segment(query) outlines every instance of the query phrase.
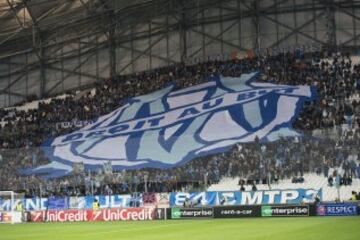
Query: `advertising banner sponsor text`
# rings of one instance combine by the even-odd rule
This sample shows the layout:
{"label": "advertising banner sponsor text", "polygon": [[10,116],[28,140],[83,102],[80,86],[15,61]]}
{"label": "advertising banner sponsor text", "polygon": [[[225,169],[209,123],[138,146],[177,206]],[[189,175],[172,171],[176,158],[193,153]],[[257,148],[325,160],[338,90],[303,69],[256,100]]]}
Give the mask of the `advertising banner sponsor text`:
{"label": "advertising banner sponsor text", "polygon": [[209,218],[213,218],[214,216],[214,212],[213,208],[172,208],[171,211],[171,219],[194,219]]}
{"label": "advertising banner sponsor text", "polygon": [[316,211],[318,216],[351,216],[358,215],[358,207],[357,203],[334,203],[332,204],[323,204],[317,205]]}
{"label": "advertising banner sponsor text", "polygon": [[289,206],[283,205],[284,206],[278,205],[280,206],[261,206],[261,216],[264,217],[279,217],[298,216],[309,216],[309,206],[307,205],[297,205],[293,206],[287,205]]}
{"label": "advertising banner sponsor text", "polygon": [[64,210],[56,211],[58,210],[41,211],[37,211],[31,212],[31,222],[77,222],[100,221],[134,221],[155,220],[155,208],[126,208],[124,209],[102,209],[94,211],[92,210]]}
{"label": "advertising banner sponsor text", "polygon": [[278,190],[256,191],[246,191],[242,192],[238,191],[228,192],[195,192],[191,193],[181,192],[170,193],[170,207],[183,207],[186,199],[193,207],[210,206],[225,206],[248,205],[261,205],[284,204],[299,204],[305,200],[309,202],[313,202],[317,194],[321,201],[322,197],[322,190],[308,189],[290,189],[286,190]]}
{"label": "advertising banner sponsor text", "polygon": [[214,217],[217,218],[235,218],[254,217],[260,217],[261,215],[261,206],[223,206],[221,207],[214,207]]}

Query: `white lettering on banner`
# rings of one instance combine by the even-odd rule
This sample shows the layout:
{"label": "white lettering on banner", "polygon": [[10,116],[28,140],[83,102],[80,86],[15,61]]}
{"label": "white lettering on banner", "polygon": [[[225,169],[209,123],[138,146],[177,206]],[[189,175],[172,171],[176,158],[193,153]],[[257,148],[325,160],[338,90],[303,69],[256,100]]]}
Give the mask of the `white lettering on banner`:
{"label": "white lettering on banner", "polygon": [[263,192],[243,192],[241,202],[242,205],[248,205],[261,204],[262,202],[263,196]]}
{"label": "white lettering on banner", "polygon": [[[40,216],[41,214],[41,213],[47,217],[45,219],[50,222],[74,222],[85,221],[89,221],[87,214],[87,211],[77,210],[68,211],[64,210],[62,211],[54,211],[40,212]],[[38,215],[36,215],[36,220],[38,219]]]}
{"label": "white lettering on banner", "polygon": [[298,191],[294,190],[285,190],[287,191],[283,191],[281,195],[281,200],[279,201],[283,204],[287,203],[298,198],[299,196],[299,195]]}
{"label": "white lettering on banner", "polygon": [[[4,211],[8,211],[15,210],[16,206],[21,200],[22,199],[18,199],[14,200],[11,204],[11,199],[7,199],[2,201],[0,206],[0,210]],[[11,208],[13,209],[10,209]]]}
{"label": "white lettering on banner", "polygon": [[197,202],[200,200],[201,200],[201,204],[203,205],[207,205],[206,194],[206,192],[202,192],[201,194],[197,196],[194,200]]}
{"label": "white lettering on banner", "polygon": [[185,193],[176,195],[176,205],[181,205],[186,201],[184,200],[192,198],[191,199],[193,203],[198,203],[200,199],[200,201],[202,205],[207,205],[206,194],[206,192],[202,192],[198,193],[193,195],[193,196],[189,193]]}
{"label": "white lettering on banner", "polygon": [[129,208],[131,209],[105,209],[101,211],[99,215],[96,215],[93,219],[93,221],[101,220],[106,221],[127,221],[132,220],[130,221],[135,221],[142,220],[140,221],[147,220],[153,220],[154,209],[152,208],[133,209]]}
{"label": "white lettering on banner", "polygon": [[356,206],[341,206],[337,207],[333,206],[331,207],[327,207],[328,214],[329,213],[333,214],[344,213],[353,213],[357,211],[357,210]]}
{"label": "white lettering on banner", "polygon": [[174,197],[176,197],[175,201],[175,205],[178,206],[184,205],[183,204],[187,198],[190,198],[190,193],[180,193],[182,194],[178,194]]}
{"label": "white lettering on banner", "polygon": [[32,216],[33,214],[32,221],[34,222],[38,222],[43,220],[43,212],[36,212],[34,213],[33,211]]}
{"label": "white lettering on banner", "polygon": [[47,208],[48,203],[48,199],[46,198],[41,198],[40,201],[40,209],[42,210],[46,210]]}
{"label": "white lettering on banner", "polygon": [[[223,204],[226,205],[234,205],[236,203],[235,196],[234,192],[226,192],[222,194],[222,197],[226,199],[225,203]],[[222,201],[222,200],[223,199],[219,200]],[[228,199],[233,199],[231,200]]]}
{"label": "white lettering on banner", "polygon": [[57,123],[57,126],[62,128],[79,127],[83,127],[93,123],[95,122],[92,120],[77,120],[75,121],[76,120],[69,122],[63,122]]}
{"label": "white lettering on banner", "polygon": [[135,221],[154,220],[155,208],[140,208],[118,209],[112,209],[103,209],[94,211],[90,210],[71,210],[49,211],[43,211],[31,212],[31,220],[34,222],[40,222],[44,221],[53,222],[70,222],[93,221]]}
{"label": "white lettering on banner", "polygon": [[93,216],[92,221],[101,220],[102,218],[103,211],[101,210],[95,210],[97,211],[93,211]]}
{"label": "white lettering on banner", "polygon": [[126,207],[125,206],[125,202],[122,198],[121,200],[123,201],[117,201],[115,200],[115,196],[111,196],[110,202],[111,200],[110,205],[114,208]]}
{"label": "white lettering on banner", "polygon": [[276,195],[280,195],[280,191],[266,191],[265,190],[264,195],[268,195],[269,199],[268,200],[268,204],[273,204],[275,203],[275,199]]}
{"label": "white lettering on banner", "polygon": [[69,222],[76,221],[87,221],[87,211],[79,211],[76,213],[67,213],[63,211],[59,211],[61,212],[58,215],[59,221],[62,222],[71,221]]}
{"label": "white lettering on banner", "polygon": [[[206,206],[228,205],[232,205],[275,204],[300,204],[304,200],[309,202],[313,202],[316,195],[318,195],[321,201],[322,199],[322,190],[306,189],[295,189],[291,190],[277,190],[255,191],[248,191],[216,192],[198,192],[190,193],[182,192],[170,193],[170,206],[183,206],[186,198],[197,206],[201,205]],[[200,199],[201,197],[201,201],[197,201]]]}
{"label": "white lettering on banner", "polygon": [[[110,196],[105,196],[104,198],[105,200],[106,201],[101,203],[101,208],[117,208],[124,207],[122,208],[128,207],[127,204],[133,198],[129,195],[112,195]],[[100,200],[100,196],[95,196],[95,200],[96,198],[99,202]]]}
{"label": "white lettering on banner", "polygon": [[41,210],[40,207],[40,199],[38,198],[34,199],[35,200],[31,199],[26,199],[25,202],[25,209],[40,210]]}
{"label": "white lettering on banner", "polygon": [[[25,211],[35,211],[46,210],[48,205],[48,198],[27,198],[25,199],[18,199],[14,200],[13,204],[11,204],[10,199],[2,200],[0,198],[0,210],[7,211],[11,211],[10,207],[12,206],[14,211],[17,204],[22,200]],[[101,208],[124,208],[129,207],[129,202],[130,204],[132,198],[131,195],[112,195],[110,196],[95,196],[95,198],[101,202]],[[86,206],[86,204],[90,202],[90,200],[92,205],[93,198],[91,200],[87,197],[70,197],[68,200],[70,209],[83,209],[87,207],[91,207],[91,205]]]}

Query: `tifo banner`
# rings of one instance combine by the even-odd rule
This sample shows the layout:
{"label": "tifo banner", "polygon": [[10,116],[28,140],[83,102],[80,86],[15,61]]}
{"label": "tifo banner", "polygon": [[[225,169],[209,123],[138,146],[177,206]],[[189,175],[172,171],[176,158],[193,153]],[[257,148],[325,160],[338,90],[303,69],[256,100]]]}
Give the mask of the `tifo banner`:
{"label": "tifo banner", "polygon": [[202,206],[239,205],[283,204],[299,204],[302,202],[314,202],[315,197],[318,196],[322,200],[322,190],[308,189],[294,189],[290,190],[279,190],[257,191],[247,191],[241,192],[237,191],[229,192],[198,192],[190,193],[180,192],[170,193],[170,207],[179,206],[190,206],[197,207]]}
{"label": "tifo banner", "polygon": [[304,205],[288,206],[284,205],[280,206],[262,206],[261,209],[261,216],[264,217],[279,217],[298,216],[309,216],[309,207],[308,205]]}
{"label": "tifo banner", "polygon": [[261,215],[261,206],[256,205],[254,206],[227,206],[215,207],[214,210],[214,217],[217,218],[235,218],[254,217],[260,217]]}
{"label": "tifo banner", "polygon": [[334,204],[328,203],[330,204],[323,204],[317,205],[316,211],[318,216],[349,216],[358,215],[358,207],[357,203],[332,203]]}
{"label": "tifo banner", "polygon": [[170,219],[194,219],[213,218],[214,216],[214,212],[213,208],[171,208],[171,214]]}
{"label": "tifo banner", "polygon": [[155,208],[129,208],[127,209],[101,209],[96,211],[90,210],[61,210],[37,211],[31,212],[31,216],[30,218],[32,222],[66,222],[101,221],[134,221],[155,220]]}
{"label": "tifo banner", "polygon": [[43,145],[43,150],[52,162],[48,165],[33,169],[24,170],[24,174],[41,174],[48,177],[59,177],[70,173],[74,163],[83,163],[86,170],[93,170],[103,166],[103,162],[110,162],[114,170],[149,168],[170,168],[182,165],[193,158],[226,151],[234,144],[239,143],[252,142],[257,138],[261,141],[275,141],[281,137],[298,136],[297,132],[292,129],[292,123],[301,110],[304,101],[315,98],[315,88],[307,86],[299,86],[277,85],[271,83],[257,82],[259,73],[249,73],[237,78],[231,77],[212,77],[208,82],[181,90],[173,91],[174,85],[147,95],[132,98],[124,105],[106,115],[99,117],[95,122],[69,134],[46,141]]}

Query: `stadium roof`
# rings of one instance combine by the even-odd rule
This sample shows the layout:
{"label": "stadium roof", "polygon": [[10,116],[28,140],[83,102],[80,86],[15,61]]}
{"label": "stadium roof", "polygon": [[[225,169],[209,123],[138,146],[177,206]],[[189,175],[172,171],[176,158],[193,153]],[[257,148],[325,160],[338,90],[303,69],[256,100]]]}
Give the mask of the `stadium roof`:
{"label": "stadium roof", "polygon": [[[63,0],[0,0],[0,57],[7,53],[13,53],[17,51],[22,51],[35,45],[38,37],[45,39],[56,30],[64,26],[76,27],[76,31],[80,36],[81,30],[85,30],[83,24],[93,23],[95,19],[104,18],[109,11],[117,12],[123,10],[128,10],[132,8],[141,8],[141,5],[153,2],[153,0]],[[81,26],[78,28],[75,26]]]}

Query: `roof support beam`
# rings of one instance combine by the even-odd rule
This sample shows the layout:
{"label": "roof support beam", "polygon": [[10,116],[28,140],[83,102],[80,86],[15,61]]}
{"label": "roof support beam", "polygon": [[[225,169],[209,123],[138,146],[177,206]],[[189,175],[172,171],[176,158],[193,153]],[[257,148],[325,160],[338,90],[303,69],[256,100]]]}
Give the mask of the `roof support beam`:
{"label": "roof support beam", "polygon": [[[80,62],[80,64],[71,70],[61,69],[54,67],[48,67],[50,68],[61,71],[69,73],[66,76],[49,89],[45,92],[48,94],[49,94],[54,90],[67,79],[71,76],[74,75],[81,75],[85,76],[84,73],[82,73],[78,72],[78,68],[79,69],[92,57],[96,54],[96,51],[93,52],[87,56],[84,60]],[[88,77],[92,76],[91,77],[96,79],[96,76],[88,75],[87,73]]]}
{"label": "roof support beam", "polygon": [[277,41],[268,47],[271,48],[278,46],[281,42],[285,41],[289,38],[295,33],[301,30],[302,29],[315,21],[325,13],[323,11],[312,17],[312,18],[301,25],[294,29],[285,36]]}
{"label": "roof support beam", "polygon": [[141,57],[148,52],[149,52],[149,50],[159,42],[167,36],[164,34],[155,41],[149,46],[141,53],[135,57],[126,65],[119,71],[119,75],[120,74],[130,66],[137,60]]}
{"label": "roof support beam", "polygon": [[114,23],[115,25],[116,23],[115,15],[113,11],[110,11],[108,15],[108,19],[109,24],[107,32],[108,32],[108,37],[109,55],[110,75],[110,77],[115,77],[117,73],[117,68],[116,45],[115,31],[116,27],[113,27]]}

